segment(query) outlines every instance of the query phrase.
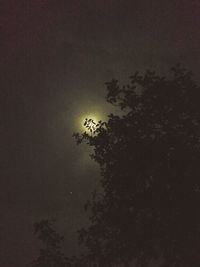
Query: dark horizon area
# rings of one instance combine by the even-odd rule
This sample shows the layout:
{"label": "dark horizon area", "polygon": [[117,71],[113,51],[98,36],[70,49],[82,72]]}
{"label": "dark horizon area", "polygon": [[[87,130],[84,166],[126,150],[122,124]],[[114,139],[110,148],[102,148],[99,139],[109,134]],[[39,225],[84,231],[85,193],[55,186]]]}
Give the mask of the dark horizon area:
{"label": "dark horizon area", "polygon": [[81,131],[80,118],[89,114],[96,114],[104,119],[111,112],[115,112],[114,108],[105,101],[106,91],[105,83],[115,78],[125,83],[136,70],[143,72],[148,68],[164,74],[178,62],[194,73],[194,79],[200,82],[200,2],[196,0],[191,1],[181,0],[164,1],[160,0],[121,1],[79,0],[35,0],[2,0],[0,4],[0,47],[1,69],[0,106],[1,110],[0,127],[1,142],[0,157],[1,172],[0,181],[0,206],[1,214],[0,231],[0,267],[27,267],[38,254],[39,242],[33,234],[33,223],[43,219],[56,217],[58,231],[65,236],[65,247],[68,254],[79,254],[81,250],[77,242],[77,230],[88,223],[83,207],[93,190],[99,187],[99,166],[88,157],[90,152],[88,146],[77,146],[72,136],[73,132]]}

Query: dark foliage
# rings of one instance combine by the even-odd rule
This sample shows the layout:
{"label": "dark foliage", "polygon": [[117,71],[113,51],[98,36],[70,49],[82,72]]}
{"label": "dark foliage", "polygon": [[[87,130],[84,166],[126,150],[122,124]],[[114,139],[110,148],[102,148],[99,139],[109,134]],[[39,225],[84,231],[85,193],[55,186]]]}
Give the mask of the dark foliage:
{"label": "dark foliage", "polygon": [[64,238],[57,233],[54,228],[53,221],[45,220],[43,220],[38,223],[34,224],[35,233],[38,237],[40,241],[42,241],[44,248],[40,249],[40,253],[37,259],[33,262],[33,266],[42,267],[63,267],[70,266],[68,260],[64,255],[61,250],[61,246],[64,239]]}
{"label": "dark foliage", "polygon": [[90,254],[87,262],[98,262],[99,266],[111,266],[116,263],[122,263],[127,265],[135,257],[140,266],[146,266],[150,259],[159,257],[161,254],[165,259],[165,266],[200,266],[200,132],[200,89],[193,80],[191,73],[177,65],[171,72],[169,77],[161,77],[154,72],[148,71],[142,76],[137,72],[129,78],[131,84],[121,87],[116,79],[106,83],[108,92],[107,101],[123,110],[123,115],[119,116],[110,114],[108,122],[99,122],[92,135],[87,133],[74,135],[78,143],[85,141],[95,149],[92,158],[101,166],[101,182],[105,194],[94,193],[92,199],[87,203],[86,208],[90,215],[91,224],[88,229],[82,229],[79,236],[81,242],[89,248]]}

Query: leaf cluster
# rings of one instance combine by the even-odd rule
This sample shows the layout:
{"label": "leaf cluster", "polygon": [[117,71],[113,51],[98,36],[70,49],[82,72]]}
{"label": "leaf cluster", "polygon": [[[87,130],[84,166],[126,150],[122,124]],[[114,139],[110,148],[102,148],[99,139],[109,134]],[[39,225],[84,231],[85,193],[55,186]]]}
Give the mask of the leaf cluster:
{"label": "leaf cluster", "polygon": [[107,101],[113,105],[117,106],[125,112],[121,116],[110,114],[107,122],[100,123],[95,130],[95,136],[86,133],[74,135],[78,144],[84,141],[94,149],[92,157],[101,167],[101,183],[104,190],[104,195],[94,194],[92,199],[88,202],[87,207],[89,211],[91,224],[88,228],[80,230],[80,241],[89,248],[91,255],[105,266],[122,262],[126,265],[135,257],[140,265],[146,266],[150,259],[161,256],[165,258],[166,266],[192,266],[198,266],[200,260],[198,248],[200,247],[200,214],[199,210],[200,198],[199,190],[200,186],[200,167],[200,108],[199,104],[200,94],[200,88],[192,78],[192,74],[177,64],[171,71],[168,77],[161,77],[154,72],[148,70],[142,75],[137,72],[130,77],[130,84],[121,87],[116,79],[106,83],[107,89]]}
{"label": "leaf cluster", "polygon": [[69,260],[67,259],[62,251],[62,244],[64,240],[64,237],[58,234],[55,229],[54,224],[55,220],[50,221],[48,220],[41,220],[41,221],[34,224],[34,233],[43,244],[43,248],[40,249],[40,251],[39,255],[37,259],[33,261],[33,266],[36,267],[70,267]]}

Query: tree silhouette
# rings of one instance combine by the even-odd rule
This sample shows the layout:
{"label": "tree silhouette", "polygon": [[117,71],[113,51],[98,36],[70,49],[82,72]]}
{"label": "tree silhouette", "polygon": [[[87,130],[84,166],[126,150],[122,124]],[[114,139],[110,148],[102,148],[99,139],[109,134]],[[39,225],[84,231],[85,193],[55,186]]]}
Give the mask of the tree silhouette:
{"label": "tree silhouette", "polygon": [[64,267],[71,266],[69,261],[64,255],[61,250],[63,240],[64,240],[63,236],[60,235],[55,231],[53,223],[54,221],[45,220],[41,220],[40,222],[34,224],[35,233],[42,242],[44,246],[41,250],[40,248],[40,253],[37,259],[33,261],[33,266],[38,267]]}
{"label": "tree silhouette", "polygon": [[199,103],[200,89],[192,78],[192,74],[177,64],[171,71],[168,77],[162,77],[151,71],[147,71],[142,75],[137,72],[130,78],[130,84],[121,87],[116,79],[106,83],[107,89],[107,101],[123,110],[122,116],[110,114],[107,122],[100,122],[94,130],[95,134],[91,135],[86,132],[74,135],[78,143],[86,141],[88,145],[94,148],[92,157],[101,167],[101,183],[104,190],[103,194],[94,192],[93,197],[85,207],[89,214],[91,225],[86,229],[82,229],[79,233],[80,242],[86,245],[90,252],[88,256],[92,265],[87,264],[84,266],[112,266],[119,263],[128,266],[132,259],[136,258],[139,266],[148,266],[149,259],[156,258],[162,255],[165,260],[165,266],[199,266],[200,262],[200,132],[200,107]]}

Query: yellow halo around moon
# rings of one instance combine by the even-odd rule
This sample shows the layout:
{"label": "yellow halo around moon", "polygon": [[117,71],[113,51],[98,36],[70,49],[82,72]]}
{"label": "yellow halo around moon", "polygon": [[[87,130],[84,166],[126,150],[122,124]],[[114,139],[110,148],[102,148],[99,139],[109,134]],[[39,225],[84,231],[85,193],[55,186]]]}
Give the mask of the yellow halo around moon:
{"label": "yellow halo around moon", "polygon": [[[84,131],[89,132],[89,131],[84,124],[87,118],[88,120],[91,119],[94,123],[95,124],[99,123],[97,122],[100,121],[100,117],[95,114],[96,115],[92,114],[88,114],[83,116],[82,116],[80,120],[80,126],[82,131]],[[92,122],[87,125],[91,124],[92,127]]]}
{"label": "yellow halo around moon", "polygon": [[89,132],[89,131],[84,125],[84,124],[87,118],[88,120],[90,119],[95,123],[93,124],[97,124],[101,119],[102,121],[102,116],[101,118],[100,114],[90,113],[86,113],[88,114],[83,114],[85,115],[80,116],[79,121],[79,125],[80,129],[83,133],[83,131]]}

